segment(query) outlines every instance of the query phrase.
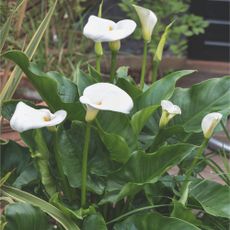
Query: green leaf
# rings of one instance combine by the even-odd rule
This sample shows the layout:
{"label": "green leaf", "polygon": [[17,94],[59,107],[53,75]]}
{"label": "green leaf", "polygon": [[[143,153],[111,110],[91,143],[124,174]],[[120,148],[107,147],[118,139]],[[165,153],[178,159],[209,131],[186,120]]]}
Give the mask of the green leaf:
{"label": "green leaf", "polygon": [[161,100],[168,99],[172,96],[173,92],[174,91],[176,82],[181,78],[194,72],[194,70],[181,70],[183,71],[178,71],[168,74],[168,75],[152,84],[149,89],[146,90],[142,95],[137,98],[136,105],[136,109],[137,111],[143,108],[154,105],[159,105],[161,101]]}
{"label": "green leaf", "polygon": [[8,183],[13,185],[18,188],[20,188],[29,184],[37,180],[38,180],[38,174],[33,164],[33,162],[30,156],[29,149],[21,146],[16,143],[17,142],[9,141],[7,144],[1,145],[1,158],[0,156],[1,162],[1,177],[10,171],[12,171],[11,177],[9,178]]}
{"label": "green leaf", "polygon": [[3,48],[8,35],[10,29],[10,25],[12,20],[12,16],[13,15],[9,16],[7,20],[2,27],[2,29],[0,31],[0,54]]}
{"label": "green leaf", "polygon": [[79,65],[78,67],[75,74],[76,74],[75,79],[76,77],[76,84],[78,88],[78,91],[79,95],[82,95],[85,88],[90,85],[97,83],[97,80],[90,75],[85,74],[81,69],[80,71]]}
{"label": "green leaf", "polygon": [[95,82],[100,82],[101,80],[101,75],[94,67],[89,64],[88,65],[88,69],[89,75],[95,79],[97,81]]}
{"label": "green leaf", "polygon": [[83,120],[85,112],[81,104],[78,100],[79,98],[77,86],[72,82],[66,78],[62,75],[56,72],[51,72],[45,73],[40,70],[35,64],[29,62],[29,60],[23,52],[19,51],[10,51],[6,53],[5,52],[4,56],[12,60],[20,66],[39,93],[43,99],[47,104],[52,111],[56,111],[57,110],[62,109],[66,110],[68,114],[68,118],[72,120]]}
{"label": "green leaf", "polygon": [[[44,33],[48,26],[56,6],[57,0],[55,0],[53,5],[49,10],[46,16],[43,20],[33,36],[25,51],[25,53],[29,58],[31,60],[33,56],[36,51],[39,44],[42,38]],[[2,102],[10,99],[13,95],[21,79],[22,73],[22,72],[18,66],[16,66],[11,74],[9,79],[3,89],[0,95],[0,100],[1,104]]]}
{"label": "green leaf", "polygon": [[4,185],[7,180],[8,180],[12,173],[13,172],[9,172],[7,173],[3,176],[0,178],[0,187],[1,189],[2,185]]}
{"label": "green leaf", "polygon": [[127,163],[124,164],[121,169],[114,173],[110,176],[107,184],[105,197],[103,199],[100,203],[101,204],[108,202],[115,203],[124,197],[131,194],[134,195],[142,188],[142,186],[148,183],[155,183],[159,179],[161,175],[165,172],[171,167],[177,164],[181,161],[188,155],[196,148],[194,145],[186,144],[176,144],[178,145],[165,146],[161,148],[156,152],[152,153],[145,153],[141,151],[134,152],[131,156]]}
{"label": "green leaf", "polygon": [[155,111],[159,106],[155,105],[154,106],[150,106],[143,109],[135,113],[132,117],[131,124],[133,128],[135,133],[138,135],[141,131],[145,124]]}
{"label": "green leaf", "polygon": [[27,230],[31,229],[36,230],[41,230],[48,229],[48,219],[45,213],[41,211],[41,209],[37,207],[34,207],[30,204],[19,202],[11,204],[10,204],[6,206],[4,213],[7,221],[7,226],[6,224],[5,230],[13,230],[20,229]]}
{"label": "green leaf", "polygon": [[82,229],[84,230],[88,230],[92,229],[97,230],[107,230],[107,228],[104,220],[101,214],[98,213],[90,215],[84,220]]}
{"label": "green leaf", "polygon": [[110,153],[110,156],[112,160],[122,163],[125,163],[129,158],[131,154],[130,150],[126,142],[123,137],[120,136],[115,134],[111,134],[103,131],[102,129],[98,128],[99,134],[101,139]]}
{"label": "green leaf", "polygon": [[127,78],[128,76],[128,71],[129,67],[127,66],[122,66],[118,68],[116,72],[117,78]]}
{"label": "green leaf", "polygon": [[124,138],[124,139],[127,143],[132,153],[137,147],[137,136],[134,131],[129,118],[127,115],[121,113],[108,111],[101,111],[97,116],[97,120],[100,126],[106,133],[115,134],[120,136]]}
{"label": "green leaf", "polygon": [[122,222],[117,224],[114,226],[114,230],[131,230],[129,229],[135,230],[148,229],[159,230],[157,229],[164,230],[196,230],[200,229],[196,227],[196,226],[182,220],[176,218],[163,216],[157,213],[146,213],[144,214],[139,214],[133,215],[128,218]]}
{"label": "green leaf", "polygon": [[129,94],[130,98],[131,96],[134,101],[138,98],[138,95],[139,97],[142,93],[142,91],[135,85],[126,78],[119,78],[116,84],[119,87]]}
{"label": "green leaf", "polygon": [[211,215],[221,217],[230,218],[230,205],[229,200],[230,188],[227,186],[222,185],[211,181],[205,180],[195,180],[197,181],[193,181],[191,185],[190,184],[189,196],[195,199],[202,207],[205,211],[206,212]]}
{"label": "green leaf", "polygon": [[211,79],[195,85],[188,89],[177,88],[174,93],[170,100],[181,108],[182,112],[181,116],[177,116],[173,119],[173,123],[183,125],[186,132],[201,132],[201,122],[203,117],[207,114],[211,112],[215,112],[220,111],[218,112],[229,114],[230,112],[230,76],[226,76],[221,78]]}
{"label": "green leaf", "polygon": [[[64,174],[66,175],[71,186],[75,188],[80,188],[81,184],[82,156],[84,143],[85,127],[84,123],[77,122],[73,122],[70,128],[66,129],[63,127],[58,127],[57,138],[57,144],[56,148],[59,153],[61,160],[63,168]],[[91,127],[91,134],[89,150],[88,159],[88,176],[87,185],[89,190],[93,191],[98,194],[102,194],[104,190],[105,184],[103,177],[107,175],[113,167],[109,158],[109,154],[100,139],[96,131]]]}
{"label": "green leaf", "polygon": [[193,213],[191,209],[187,208],[182,204],[179,202],[175,200],[173,202],[174,205],[173,210],[171,214],[171,217],[174,217],[188,222],[192,224],[199,226],[203,223],[202,222],[196,218],[195,214]]}
{"label": "green leaf", "polygon": [[58,209],[49,203],[31,194],[12,187],[4,186],[1,188],[1,192],[5,195],[10,197],[18,201],[28,203],[34,206],[38,207],[52,217],[59,223],[67,230],[80,230],[76,224],[69,218],[63,215],[63,213]]}

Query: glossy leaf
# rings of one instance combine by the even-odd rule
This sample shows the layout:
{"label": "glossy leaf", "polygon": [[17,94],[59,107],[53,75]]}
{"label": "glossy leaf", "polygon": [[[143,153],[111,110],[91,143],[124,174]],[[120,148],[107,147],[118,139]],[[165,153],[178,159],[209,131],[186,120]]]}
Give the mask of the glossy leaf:
{"label": "glossy leaf", "polygon": [[62,75],[56,72],[51,72],[45,73],[40,70],[35,64],[29,62],[29,61],[25,54],[19,51],[8,51],[4,56],[10,59],[20,66],[39,93],[43,99],[47,104],[52,111],[56,111],[57,110],[62,109],[66,110],[68,114],[68,118],[72,120],[76,119],[77,120],[83,120],[85,112],[81,104],[78,100],[79,98],[77,86],[68,79]]}
{"label": "glossy leaf", "polygon": [[230,205],[229,200],[230,188],[227,186],[222,185],[211,181],[205,180],[196,180],[190,185],[189,196],[195,199],[202,207],[208,214],[221,217],[230,218]]}
{"label": "glossy leaf", "polygon": [[[59,151],[60,156],[64,172],[67,177],[69,182],[72,187],[79,188],[81,184],[82,155],[84,143],[85,125],[79,122],[74,122],[70,128],[66,129],[63,127],[59,127],[57,135],[57,151]],[[112,168],[108,153],[106,149],[95,131],[91,127],[91,134],[89,151],[88,162],[88,189],[100,194],[103,192],[105,184],[104,185],[103,178],[104,176],[108,175],[108,174]]]}
{"label": "glossy leaf", "polygon": [[96,230],[107,230],[107,228],[104,220],[102,216],[98,213],[90,215],[84,220],[82,229],[85,230],[93,229]]}
{"label": "glossy leaf", "polygon": [[182,220],[176,218],[163,216],[157,213],[146,213],[144,214],[139,214],[133,215],[128,218],[122,222],[117,224],[114,226],[114,230],[131,230],[129,229],[135,230],[146,229],[159,230],[157,229],[166,230],[174,230],[172,229],[179,230],[198,230],[199,228],[189,223]]}
{"label": "glossy leaf", "polygon": [[146,107],[154,105],[159,105],[161,101],[161,100],[168,99],[172,96],[173,92],[174,91],[176,82],[181,78],[194,72],[193,70],[183,70],[181,71],[177,71],[169,74],[163,78],[152,84],[142,95],[137,98],[136,107],[137,110],[139,110]]}
{"label": "glossy leaf", "polygon": [[[25,53],[29,58],[31,60],[38,47],[41,40],[48,26],[55,9],[57,1],[58,0],[56,0],[52,6],[49,10],[46,16],[43,20],[33,36],[30,42],[26,48]],[[18,66],[16,66],[12,72],[10,76],[0,95],[0,100],[1,104],[4,101],[11,99],[21,79],[22,73],[22,72]],[[20,5],[21,5],[23,1],[19,4]]]}
{"label": "glossy leaf", "polygon": [[38,207],[52,217],[58,222],[67,230],[79,230],[78,226],[69,218],[63,215],[63,213],[58,209],[54,206],[47,202],[31,194],[26,192],[12,187],[4,186],[3,186],[1,190],[1,192],[5,195],[10,197],[18,201],[28,203],[34,206]]}
{"label": "glossy leaf", "polygon": [[13,203],[6,206],[4,213],[7,221],[7,225],[5,226],[5,230],[14,230],[19,229],[28,230],[26,229],[41,230],[48,229],[48,219],[45,213],[41,211],[41,209],[37,207],[35,207],[30,204],[19,202],[15,203]]}
{"label": "glossy leaf", "polygon": [[153,105],[155,106],[150,106],[143,109],[135,113],[132,117],[131,123],[135,133],[138,135],[141,131],[145,124],[155,111],[158,107],[157,105]]}
{"label": "glossy leaf", "polygon": [[179,144],[175,145],[167,146],[161,148],[156,152],[147,154],[141,151],[134,152],[131,156],[127,163],[123,165],[121,169],[111,175],[108,181],[106,189],[106,193],[103,199],[100,203],[101,204],[108,202],[115,203],[119,200],[128,195],[137,193],[146,183],[155,183],[159,179],[161,175],[165,172],[171,167],[177,164],[188,155],[196,148],[194,145],[186,144]]}
{"label": "glossy leaf", "polygon": [[225,114],[230,114],[230,76],[226,76],[221,78],[211,79],[195,85],[188,89],[177,88],[174,93],[170,100],[181,108],[182,114],[174,119],[173,118],[174,124],[178,124],[183,125],[185,131],[190,132],[201,132],[201,122],[203,117],[207,114],[211,112],[216,112],[218,111]]}
{"label": "glossy leaf", "polygon": [[29,149],[25,147],[23,147],[12,141],[10,141],[6,144],[1,146],[1,176],[5,175],[7,172],[11,171],[12,173],[11,177],[9,178],[8,183],[13,185],[18,188],[28,185],[33,182],[37,180],[38,180],[39,177],[37,171],[34,166],[32,160],[30,156]]}

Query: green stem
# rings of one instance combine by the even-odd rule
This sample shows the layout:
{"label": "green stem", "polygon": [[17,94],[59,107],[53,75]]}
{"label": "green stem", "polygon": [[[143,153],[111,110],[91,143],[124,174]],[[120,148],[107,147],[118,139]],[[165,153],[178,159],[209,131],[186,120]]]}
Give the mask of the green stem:
{"label": "green stem", "polygon": [[110,70],[111,68],[110,77],[110,82],[113,83],[115,78],[116,71],[117,57],[117,51],[111,51],[111,63]]}
{"label": "green stem", "polygon": [[137,212],[148,210],[153,208],[164,207],[173,206],[170,204],[164,204],[160,205],[156,205],[148,206],[136,209],[126,213],[112,220],[107,222],[106,224],[109,225],[107,224],[111,224],[115,222],[119,221],[124,218],[135,213],[139,213]]}
{"label": "green stem", "polygon": [[36,150],[33,154],[33,158],[34,156],[41,176],[41,180],[44,187],[46,191],[50,197],[55,193],[57,192],[55,183],[52,176],[50,172],[49,163],[49,151],[48,149],[42,133],[41,129],[37,129],[35,139],[37,147],[37,152]]}
{"label": "green stem", "polygon": [[201,145],[196,154],[190,167],[185,174],[185,179],[182,185],[181,190],[181,197],[179,201],[180,202],[185,205],[186,201],[187,201],[188,187],[191,182],[190,183],[190,178],[194,168],[197,163],[197,162],[201,157],[207,145],[208,141],[208,139],[204,139],[204,140]]}
{"label": "green stem", "polygon": [[148,42],[146,41],[144,41],[143,57],[142,64],[141,74],[140,83],[140,89],[143,89],[145,81],[146,66],[147,64],[147,54]]}
{"label": "green stem", "polygon": [[100,64],[101,60],[101,56],[100,55],[96,55],[96,69],[98,73],[101,73],[101,62]]}
{"label": "green stem", "polygon": [[223,129],[226,135],[226,136],[230,142],[230,136],[227,129],[226,130],[225,123],[224,125],[222,118],[220,122]]}
{"label": "green stem", "polygon": [[82,167],[82,177],[81,194],[81,207],[84,208],[85,208],[86,204],[86,196],[87,178],[87,169],[88,153],[90,138],[90,125],[89,121],[86,125],[85,137],[85,141],[83,150]]}
{"label": "green stem", "polygon": [[158,73],[159,63],[160,62],[155,61],[153,62],[152,75],[152,83],[156,82]]}

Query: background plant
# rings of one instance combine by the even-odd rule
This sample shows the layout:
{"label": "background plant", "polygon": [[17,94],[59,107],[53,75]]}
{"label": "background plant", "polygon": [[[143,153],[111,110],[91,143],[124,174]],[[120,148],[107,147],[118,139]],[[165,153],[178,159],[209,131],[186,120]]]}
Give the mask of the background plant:
{"label": "background plant", "polygon": [[[149,0],[145,0],[141,1],[133,0],[128,1],[124,0],[121,0],[121,3],[119,3],[120,8],[127,14],[127,16],[138,21],[137,15],[132,9],[132,4],[139,4],[146,8],[150,9],[155,12],[158,18],[158,22],[154,31],[154,35],[152,39],[151,46],[152,51],[154,54],[161,35],[165,29],[166,25],[175,20],[174,24],[169,35],[168,41],[167,45],[169,50],[175,55],[180,56],[185,54],[187,46],[187,38],[196,35],[204,33],[205,28],[208,26],[208,22],[201,17],[193,14],[189,12],[190,0],[169,0],[171,1],[163,0],[154,0],[156,1]],[[134,38],[139,40],[141,37],[141,30],[140,28],[135,31]]]}

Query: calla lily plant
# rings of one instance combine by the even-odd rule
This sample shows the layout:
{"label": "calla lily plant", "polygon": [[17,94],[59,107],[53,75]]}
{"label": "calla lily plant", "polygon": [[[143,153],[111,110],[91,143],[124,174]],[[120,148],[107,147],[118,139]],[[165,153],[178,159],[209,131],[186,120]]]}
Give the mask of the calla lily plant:
{"label": "calla lily plant", "polygon": [[[110,78],[105,78],[106,74],[101,74],[97,61],[96,69],[88,63],[88,68],[81,69],[79,65],[73,80],[68,78],[57,72],[44,72],[22,52],[13,50],[6,52],[3,57],[15,62],[22,70],[46,103],[44,107],[33,106],[25,101],[14,100],[2,102],[1,115],[10,122],[11,128],[19,133],[23,142],[22,146],[12,141],[1,141],[1,162],[2,162],[0,187],[4,202],[1,220],[5,225],[7,230],[25,229],[44,230],[48,229],[83,230],[104,230],[111,229],[118,230],[133,229],[137,230],[162,229],[182,230],[213,229],[228,229],[229,208],[229,180],[228,173],[224,171],[206,155],[206,150],[219,122],[226,133],[225,122],[230,112],[230,76],[214,78],[186,88],[176,87],[177,80],[194,72],[193,70],[181,70],[173,72],[154,82],[146,82],[145,70],[146,66],[147,44],[151,42],[152,33],[157,20],[156,15],[150,10],[134,5],[132,9],[137,12],[141,22],[145,47],[140,82],[135,82],[125,66],[117,68],[116,60],[121,40],[131,35],[136,27],[136,22],[127,19],[116,22],[102,18],[102,4],[100,4],[99,16],[90,16],[83,30],[84,35],[95,42],[100,49],[101,43],[107,42],[110,44],[112,60]],[[219,176],[221,183],[201,178],[200,173],[207,161]],[[104,52],[96,52],[97,58]],[[163,51],[162,42],[159,50]]]}

